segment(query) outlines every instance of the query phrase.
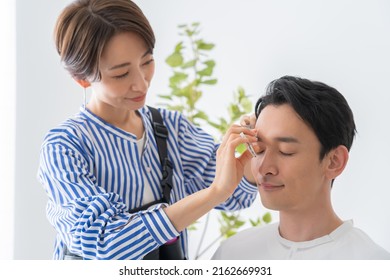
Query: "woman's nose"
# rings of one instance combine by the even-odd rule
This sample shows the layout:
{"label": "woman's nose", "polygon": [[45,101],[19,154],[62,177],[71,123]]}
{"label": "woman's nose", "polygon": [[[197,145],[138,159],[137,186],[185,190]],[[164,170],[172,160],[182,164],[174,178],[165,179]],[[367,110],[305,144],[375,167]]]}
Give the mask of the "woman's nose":
{"label": "woman's nose", "polygon": [[148,87],[148,82],[146,79],[145,73],[140,69],[136,70],[138,71],[133,71],[131,79],[131,90],[133,91],[137,91],[145,93],[147,91]]}

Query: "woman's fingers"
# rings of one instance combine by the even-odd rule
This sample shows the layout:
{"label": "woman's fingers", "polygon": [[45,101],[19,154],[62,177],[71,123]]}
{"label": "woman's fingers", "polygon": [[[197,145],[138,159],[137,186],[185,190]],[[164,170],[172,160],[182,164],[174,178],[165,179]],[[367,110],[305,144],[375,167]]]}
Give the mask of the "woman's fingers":
{"label": "woman's fingers", "polygon": [[240,118],[240,125],[246,127],[250,128],[254,128],[256,123],[256,117],[254,113],[250,115],[245,115]]}
{"label": "woman's fingers", "polygon": [[240,134],[242,133],[246,136],[246,140],[244,137],[244,141],[239,142],[241,143],[248,142],[254,142],[257,140],[256,135],[256,130],[245,127],[238,125],[232,125],[227,131],[223,137],[222,140],[221,146],[225,146],[228,143],[239,137],[241,137]]}
{"label": "woman's fingers", "polygon": [[250,152],[246,151],[237,157],[236,150],[239,145],[244,143],[248,144],[257,140],[256,135],[256,130],[236,125],[232,125],[228,130],[224,136],[221,144],[217,152],[217,168],[214,182],[219,190],[220,191],[230,195],[235,189],[244,175],[244,170],[246,163],[247,165],[252,157]]}

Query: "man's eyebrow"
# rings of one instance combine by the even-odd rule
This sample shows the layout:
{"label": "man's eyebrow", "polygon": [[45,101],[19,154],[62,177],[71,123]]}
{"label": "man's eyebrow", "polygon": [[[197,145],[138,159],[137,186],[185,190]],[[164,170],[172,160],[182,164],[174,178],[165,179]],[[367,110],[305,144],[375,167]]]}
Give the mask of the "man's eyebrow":
{"label": "man's eyebrow", "polygon": [[279,142],[292,143],[299,143],[299,140],[297,138],[291,137],[276,137],[275,140]]}
{"label": "man's eyebrow", "polygon": [[[277,142],[292,143],[300,143],[298,139],[293,137],[276,137],[272,139],[276,140]],[[259,142],[263,142],[263,140],[258,135],[258,140]]]}
{"label": "man's eyebrow", "polygon": [[[108,69],[109,71],[124,67],[131,65],[131,63],[129,62],[126,62],[116,65],[113,66]],[[153,54],[153,53],[152,49],[148,49],[142,56],[142,58],[146,57],[149,54]]]}

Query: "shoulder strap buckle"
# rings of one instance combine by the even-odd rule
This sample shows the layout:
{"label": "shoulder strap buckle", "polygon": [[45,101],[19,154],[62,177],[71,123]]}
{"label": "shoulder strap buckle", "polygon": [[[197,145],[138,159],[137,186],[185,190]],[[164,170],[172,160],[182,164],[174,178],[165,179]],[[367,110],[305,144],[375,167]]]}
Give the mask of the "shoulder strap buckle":
{"label": "shoulder strap buckle", "polygon": [[167,128],[163,125],[157,122],[153,122],[154,131],[156,136],[166,139],[168,136],[168,132]]}

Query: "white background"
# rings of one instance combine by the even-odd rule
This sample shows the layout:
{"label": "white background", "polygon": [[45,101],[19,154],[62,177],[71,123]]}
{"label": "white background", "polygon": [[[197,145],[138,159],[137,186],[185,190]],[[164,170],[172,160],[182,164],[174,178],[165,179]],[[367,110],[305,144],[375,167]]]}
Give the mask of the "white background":
{"label": "white background", "polygon": [[[168,92],[168,79],[171,74],[164,61],[179,39],[177,25],[197,21],[201,23],[204,40],[217,44],[211,55],[217,64],[215,74],[219,83],[206,92],[201,106],[214,118],[226,115],[226,104],[231,101],[232,93],[238,86],[242,86],[255,102],[270,81],[286,74],[322,81],[338,89],[347,99],[355,114],[358,132],[346,171],[337,179],[333,188],[333,199],[335,210],[342,219],[354,219],[355,225],[363,229],[378,243],[390,252],[390,189],[388,174],[390,169],[389,128],[390,112],[389,71],[390,59],[390,1],[378,0],[277,1],[255,0],[230,1],[226,0],[137,0],[155,30],[157,41],[155,52],[156,72],[147,100],[151,106],[157,103],[157,94]],[[46,195],[36,178],[39,151],[43,136],[51,128],[78,111],[82,98],[82,91],[70,78],[60,64],[52,39],[52,32],[56,17],[69,0],[53,1],[45,0],[29,1],[18,0],[16,7],[16,105],[15,182],[1,187],[14,191],[14,209],[2,205],[0,210],[14,216],[14,254],[9,258],[18,259],[51,259],[55,233],[45,218]],[[258,202],[242,213],[248,217],[255,217],[267,212]],[[206,237],[208,243],[218,235],[218,223],[213,212],[210,230]],[[190,255],[194,253],[200,234],[200,230],[192,234]],[[1,158],[3,169],[14,159]],[[215,247],[202,257],[209,258]],[[277,215],[273,213],[273,219],[277,222]],[[7,238],[0,232],[0,239]]]}

